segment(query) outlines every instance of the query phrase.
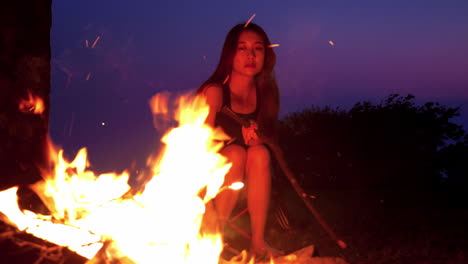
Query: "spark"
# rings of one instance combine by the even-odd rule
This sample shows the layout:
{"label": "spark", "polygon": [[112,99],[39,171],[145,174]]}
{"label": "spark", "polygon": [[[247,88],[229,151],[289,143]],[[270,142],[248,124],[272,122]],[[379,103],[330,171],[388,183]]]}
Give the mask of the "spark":
{"label": "spark", "polygon": [[285,259],[289,261],[293,261],[297,260],[298,256],[297,258],[297,255],[293,254],[291,255],[289,255],[285,256]]}
{"label": "spark", "polygon": [[73,126],[74,124],[75,114],[76,113],[72,112],[71,120],[68,133],[68,136],[71,136],[72,134]]}
{"label": "spark", "polygon": [[104,122],[102,122],[101,125],[104,126],[107,124]]}
{"label": "spark", "polygon": [[330,40],[329,43],[330,45],[334,46],[334,42]]}
{"label": "spark", "polygon": [[232,183],[229,187],[230,189],[235,190],[239,190],[244,187],[244,184],[241,182],[236,182]]}
{"label": "spark", "polygon": [[244,183],[240,182],[235,182],[228,186],[225,186],[223,187],[218,190],[218,194],[225,191],[229,189],[232,190],[237,191],[243,188],[244,187]]}
{"label": "spark", "polygon": [[255,13],[254,13],[249,20],[245,23],[244,28],[246,28],[256,15]]}
{"label": "spark", "polygon": [[100,36],[97,36],[97,37],[93,44],[91,48],[94,48],[98,41],[100,40]]}
{"label": "spark", "polygon": [[281,45],[279,44],[272,44],[268,46],[269,48],[278,47]]}
{"label": "spark", "polygon": [[230,76],[228,75],[223,82],[223,85],[226,84],[229,79]]}
{"label": "spark", "polygon": [[342,240],[338,240],[337,242],[340,247],[344,249],[347,248],[347,244],[343,241]]}
{"label": "spark", "polygon": [[86,48],[90,47],[89,46],[89,43],[87,39],[86,38],[85,43]]}
{"label": "spark", "polygon": [[310,194],[303,193],[302,196],[304,197],[308,197],[312,199],[316,199],[317,197],[313,195],[308,195]]}
{"label": "spark", "polygon": [[89,80],[91,76],[91,72],[89,72],[86,77],[87,82]]}

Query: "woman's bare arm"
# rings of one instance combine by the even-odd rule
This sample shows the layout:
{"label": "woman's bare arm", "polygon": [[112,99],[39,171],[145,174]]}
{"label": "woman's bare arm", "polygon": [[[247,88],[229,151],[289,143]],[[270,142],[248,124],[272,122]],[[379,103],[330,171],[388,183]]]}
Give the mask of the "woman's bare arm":
{"label": "woman's bare arm", "polygon": [[206,101],[210,108],[210,111],[207,118],[205,122],[209,125],[213,127],[214,127],[215,119],[217,112],[219,112],[221,108],[222,104],[222,98],[223,94],[222,88],[220,85],[214,84],[213,85],[209,85],[204,88],[203,93],[206,97]]}

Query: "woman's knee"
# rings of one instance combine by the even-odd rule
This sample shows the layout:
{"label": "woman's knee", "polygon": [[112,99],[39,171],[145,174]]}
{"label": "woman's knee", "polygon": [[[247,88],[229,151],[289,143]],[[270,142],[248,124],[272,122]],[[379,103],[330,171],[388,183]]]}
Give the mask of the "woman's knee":
{"label": "woman's knee", "polygon": [[247,149],[247,158],[248,162],[254,162],[258,164],[266,165],[270,165],[271,161],[271,157],[269,149],[266,146],[262,145],[255,145],[257,146],[252,146]]}
{"label": "woman's knee", "polygon": [[243,167],[245,163],[246,159],[246,151],[244,147],[234,144],[227,146],[221,150],[221,154],[227,158],[230,163],[234,166],[239,166]]}

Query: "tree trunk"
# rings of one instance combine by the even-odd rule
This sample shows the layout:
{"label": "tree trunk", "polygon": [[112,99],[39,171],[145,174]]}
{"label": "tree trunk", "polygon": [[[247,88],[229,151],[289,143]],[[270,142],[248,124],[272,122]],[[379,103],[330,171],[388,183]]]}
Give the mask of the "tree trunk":
{"label": "tree trunk", "polygon": [[[51,0],[22,1],[18,0],[8,0],[0,7],[0,190],[16,185],[32,183],[40,179],[39,169],[46,166],[47,155],[46,148],[48,128],[50,81],[50,66],[51,52],[50,48],[51,10]],[[34,107],[30,105],[21,109],[19,105],[21,101],[28,99],[28,93],[41,98],[44,102],[45,110],[40,114],[34,113]]]}

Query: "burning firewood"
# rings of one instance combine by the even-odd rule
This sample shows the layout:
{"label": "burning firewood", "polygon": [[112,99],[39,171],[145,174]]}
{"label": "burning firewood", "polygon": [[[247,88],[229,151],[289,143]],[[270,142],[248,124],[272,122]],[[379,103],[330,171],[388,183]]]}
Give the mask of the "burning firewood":
{"label": "burning firewood", "polygon": [[61,263],[78,264],[83,264],[87,260],[64,247],[53,244],[11,227],[0,219],[0,258],[3,263],[32,263],[30,264],[52,263],[63,264]]}

